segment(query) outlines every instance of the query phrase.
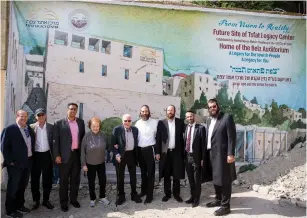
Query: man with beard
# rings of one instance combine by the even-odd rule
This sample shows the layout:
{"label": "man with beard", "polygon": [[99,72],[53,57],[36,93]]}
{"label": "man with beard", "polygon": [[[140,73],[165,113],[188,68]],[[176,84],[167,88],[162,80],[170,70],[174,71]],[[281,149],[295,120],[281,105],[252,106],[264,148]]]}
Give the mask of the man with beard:
{"label": "man with beard", "polygon": [[138,153],[139,163],[141,171],[141,180],[142,178],[141,187],[141,192],[139,197],[142,197],[146,195],[146,200],[145,198],[144,204],[148,204],[152,202],[153,198],[153,193],[155,174],[154,147],[156,143],[157,121],[151,118],[149,107],[146,104],[141,107],[140,115],[141,119],[137,121],[135,125],[138,129],[139,134],[138,135]]}
{"label": "man with beard", "polygon": [[210,158],[209,164],[209,168],[205,168],[205,176],[211,177],[214,185],[215,191],[215,201],[206,204],[207,207],[211,207],[222,206],[214,212],[214,216],[222,216],[230,213],[230,203],[231,195],[232,183],[236,178],[235,160],[234,153],[235,155],[236,133],[236,127],[233,119],[231,115],[221,112],[218,102],[214,99],[210,99],[208,102],[208,107],[210,118],[207,123],[208,134],[207,141],[207,148],[203,155]]}
{"label": "man with beard", "polygon": [[186,121],[189,123],[186,127],[186,131],[184,135],[185,149],[185,164],[188,177],[190,186],[191,198],[185,202],[192,205],[192,207],[196,207],[199,205],[199,201],[201,193],[201,168],[203,165],[203,158],[202,156],[204,148],[205,150],[206,132],[205,127],[201,125],[195,123],[195,114],[191,111],[186,111]]}
{"label": "man with beard", "polygon": [[185,127],[183,121],[175,117],[176,110],[174,105],[167,106],[167,119],[161,120],[158,122],[157,133],[157,141],[155,149],[156,157],[159,162],[159,179],[164,178],[164,191],[165,195],[162,199],[163,202],[167,202],[171,197],[172,192],[171,189],[171,175],[173,178],[173,195],[175,199],[179,202],[183,201],[180,195],[180,179],[184,179],[185,175],[184,160],[184,150],[183,135]]}

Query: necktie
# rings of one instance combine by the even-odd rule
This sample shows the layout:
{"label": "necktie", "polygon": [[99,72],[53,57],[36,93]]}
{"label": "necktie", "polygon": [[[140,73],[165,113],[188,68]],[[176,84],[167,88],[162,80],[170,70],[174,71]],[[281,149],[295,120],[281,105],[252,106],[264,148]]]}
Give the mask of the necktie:
{"label": "necktie", "polygon": [[27,139],[30,135],[29,134],[29,132],[27,128],[24,128],[24,132],[25,132]]}
{"label": "necktie", "polygon": [[186,143],[186,150],[189,154],[190,151],[190,149],[191,135],[192,125],[189,125],[189,129]]}

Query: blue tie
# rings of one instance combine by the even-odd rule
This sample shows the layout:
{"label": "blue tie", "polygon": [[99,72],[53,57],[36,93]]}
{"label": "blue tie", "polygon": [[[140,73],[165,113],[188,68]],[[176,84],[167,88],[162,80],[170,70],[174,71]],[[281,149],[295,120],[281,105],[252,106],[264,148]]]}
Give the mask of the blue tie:
{"label": "blue tie", "polygon": [[30,136],[29,133],[28,129],[26,128],[25,127],[24,131],[26,135],[27,138]]}

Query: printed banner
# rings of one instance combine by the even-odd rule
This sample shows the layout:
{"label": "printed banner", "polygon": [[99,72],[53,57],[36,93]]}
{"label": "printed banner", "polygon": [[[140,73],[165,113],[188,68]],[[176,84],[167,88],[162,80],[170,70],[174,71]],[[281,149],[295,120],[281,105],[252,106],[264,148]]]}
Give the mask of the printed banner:
{"label": "printed banner", "polygon": [[47,109],[49,123],[65,116],[67,102],[77,102],[79,106],[79,116],[86,121],[93,116],[99,116],[104,120],[103,127],[106,134],[110,134],[112,127],[121,123],[121,114],[130,113],[137,121],[140,106],[146,103],[150,106],[153,118],[160,119],[165,117],[165,108],[170,104],[177,106],[177,115],[184,119],[186,110],[195,110],[198,122],[205,124],[208,117],[207,101],[212,98],[217,98],[224,112],[232,114],[237,125],[238,136],[236,153],[238,158],[246,160],[262,158],[257,149],[262,146],[261,154],[270,148],[275,149],[277,142],[280,151],[285,150],[290,143],[284,135],[295,129],[306,129],[306,18],[250,13],[231,14],[222,12],[205,12],[186,10],[178,10],[92,3],[68,2],[12,2],[11,11],[8,72],[7,85],[7,124],[14,121],[14,112],[21,107],[31,114],[29,122],[35,122],[34,111],[41,106]]}

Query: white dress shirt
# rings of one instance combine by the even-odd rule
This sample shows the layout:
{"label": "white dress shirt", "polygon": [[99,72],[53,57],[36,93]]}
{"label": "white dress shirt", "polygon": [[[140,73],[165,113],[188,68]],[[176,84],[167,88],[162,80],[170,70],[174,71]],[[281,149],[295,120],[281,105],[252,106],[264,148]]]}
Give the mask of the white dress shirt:
{"label": "white dress shirt", "polygon": [[45,152],[50,150],[50,148],[48,140],[46,124],[46,122],[42,128],[41,128],[38,123],[36,126],[36,136],[35,151],[38,152]]}
{"label": "white dress shirt", "polygon": [[150,118],[146,121],[145,121],[141,119],[137,121],[135,125],[138,129],[139,133],[138,134],[138,146],[141,147],[145,147],[153,145],[157,144],[156,143],[156,138],[155,140],[157,129],[157,127],[158,121],[154,119]]}
{"label": "white dress shirt", "polygon": [[190,149],[190,152],[188,153],[193,153],[193,148],[192,148],[194,137],[195,125],[195,121],[192,125],[188,124],[187,127],[188,127],[187,130],[187,135],[186,136],[187,138],[190,130],[190,126],[192,126],[191,129],[192,127],[191,132]]}
{"label": "white dress shirt", "polygon": [[216,118],[211,118],[211,121],[208,132],[208,139],[207,148],[208,150],[211,149],[211,139],[213,130],[217,120]]}
{"label": "white dress shirt", "polygon": [[174,149],[175,147],[175,118],[172,120],[168,120],[169,136],[169,140],[168,149]]}

